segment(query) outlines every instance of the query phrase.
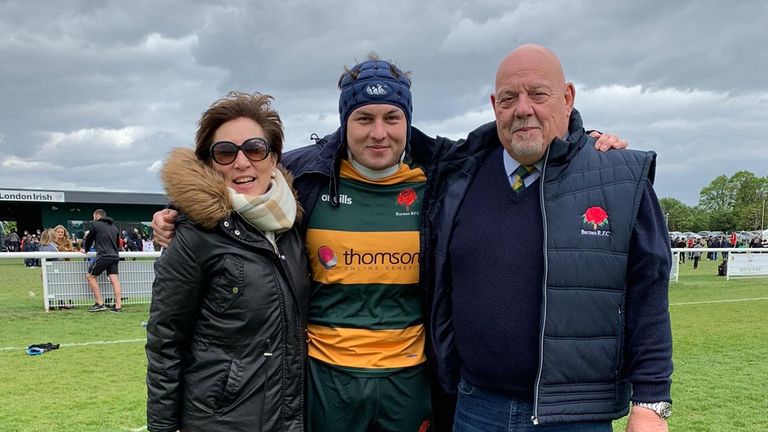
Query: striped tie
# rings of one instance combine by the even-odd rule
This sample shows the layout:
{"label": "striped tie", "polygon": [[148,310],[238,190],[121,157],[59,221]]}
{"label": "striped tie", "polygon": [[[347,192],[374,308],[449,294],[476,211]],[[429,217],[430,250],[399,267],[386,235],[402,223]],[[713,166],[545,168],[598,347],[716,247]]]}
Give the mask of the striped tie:
{"label": "striped tie", "polygon": [[520,165],[512,175],[512,190],[518,193],[522,192],[526,188],[525,184],[524,179],[536,170],[536,167],[532,165]]}

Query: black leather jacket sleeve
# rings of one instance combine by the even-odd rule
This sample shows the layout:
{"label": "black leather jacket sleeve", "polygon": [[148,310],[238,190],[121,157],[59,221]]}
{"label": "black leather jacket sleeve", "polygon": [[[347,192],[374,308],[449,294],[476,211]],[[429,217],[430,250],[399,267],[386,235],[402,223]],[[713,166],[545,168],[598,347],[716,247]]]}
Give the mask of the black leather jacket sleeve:
{"label": "black leather jacket sleeve", "polygon": [[195,323],[204,291],[204,279],[193,239],[201,239],[190,231],[195,229],[190,224],[178,224],[174,240],[169,247],[156,262],[149,321],[147,327],[147,337],[146,352],[148,360],[147,383],[148,388],[147,427],[149,431],[176,431],[180,426],[179,420],[183,394],[181,373],[188,358],[190,339]]}

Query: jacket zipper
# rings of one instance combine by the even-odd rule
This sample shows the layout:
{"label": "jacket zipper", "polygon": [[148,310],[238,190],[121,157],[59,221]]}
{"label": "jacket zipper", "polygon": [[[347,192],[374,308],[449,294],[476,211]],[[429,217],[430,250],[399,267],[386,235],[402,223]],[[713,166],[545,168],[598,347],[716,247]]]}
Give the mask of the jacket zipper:
{"label": "jacket zipper", "polygon": [[539,361],[538,368],[534,391],[533,410],[533,415],[531,419],[534,425],[539,425],[538,407],[539,391],[543,366],[544,339],[547,310],[547,292],[546,288],[547,284],[548,265],[547,246],[547,224],[545,204],[543,190],[544,192],[544,181],[548,157],[551,146],[547,148],[542,169],[539,188],[540,202],[540,206],[542,215],[543,239],[543,261],[544,261],[542,285],[542,310],[541,325],[539,343]]}
{"label": "jacket zipper", "polygon": [[271,242],[263,231],[248,220],[243,217],[242,220],[252,227],[267,240],[270,244],[277,257],[281,259],[285,259],[285,257],[281,255],[279,250],[277,246],[277,242],[280,237],[287,231],[282,232],[276,235],[274,239],[274,243]]}
{"label": "jacket zipper", "polygon": [[[285,255],[282,255],[277,245],[278,240],[286,233],[295,228],[280,233],[275,236],[274,243],[270,242],[262,230],[257,227],[245,218],[240,218],[252,227],[268,241],[271,245],[277,261],[278,271],[282,273],[287,282],[290,280],[290,274],[285,268],[284,262],[286,259]],[[280,317],[281,322],[287,325],[286,312],[286,297],[281,283],[277,288],[281,312]],[[302,332],[301,329],[301,318],[297,313],[296,328],[300,340]],[[283,369],[287,369],[288,355],[282,356]],[[283,352],[287,354],[287,342],[284,338],[283,345]],[[266,351],[262,354],[266,357],[272,357],[274,353]],[[281,413],[281,418],[284,417],[283,413],[284,404],[281,403],[280,407]],[[271,341],[268,337],[266,342],[268,347]],[[285,381],[285,376],[281,373],[281,380]],[[304,355],[304,349],[300,348],[301,355]],[[295,298],[297,306],[299,302]],[[290,291],[289,286],[286,290]],[[258,248],[263,250],[266,248]],[[284,382],[281,384],[284,386]]]}
{"label": "jacket zipper", "polygon": [[[286,256],[281,254],[277,244],[279,239],[286,233],[295,228],[291,228],[290,230],[277,234],[272,245],[277,258],[279,269],[289,286],[278,285],[278,297],[280,301],[281,315],[281,321],[286,328],[288,327],[288,319],[286,309],[286,290],[293,299],[297,310],[295,326],[298,339],[300,342],[302,337],[301,318],[298,313],[299,309],[299,304],[298,300],[290,287],[291,273],[285,269]],[[282,358],[282,370],[280,376],[282,388],[286,388],[286,377],[284,371],[290,367],[289,362],[288,350],[287,346],[290,335],[286,335],[282,342],[282,349],[285,354]],[[285,418],[284,410],[285,410],[284,398],[280,404],[280,418]],[[299,342],[299,350],[302,356],[304,356],[304,349]],[[303,376],[303,372],[299,376]],[[269,353],[270,357],[273,354]]]}
{"label": "jacket zipper", "polygon": [[[285,233],[290,231],[292,228],[287,231],[282,232],[276,235],[273,243],[267,240],[272,246],[273,251],[274,251],[278,261],[278,264],[287,280],[289,280],[289,272],[285,269],[284,262],[286,259],[285,255],[282,255],[277,244],[279,240]],[[300,340],[304,332],[301,326],[301,317],[297,315],[296,324],[297,335],[299,335]],[[259,232],[262,236],[266,237],[263,231],[244,218],[243,220]],[[298,299],[294,299],[298,306]],[[285,300],[281,294],[284,303]],[[283,306],[283,312],[284,310],[284,304]]]}
{"label": "jacket zipper", "polygon": [[[277,244],[280,238],[286,233],[293,229],[293,227],[287,231],[282,232],[276,235],[273,243],[266,240],[271,244],[277,258],[279,266],[286,280],[290,280],[290,274],[285,268],[284,262],[287,260],[286,256],[281,253]],[[301,317],[297,316],[296,329],[297,327],[298,333],[297,334],[301,335]],[[254,228],[266,238],[266,235],[259,229],[251,224]],[[298,299],[294,299],[298,306]]]}
{"label": "jacket zipper", "polygon": [[[288,232],[294,228],[292,228],[286,231],[280,233],[276,235],[274,239],[274,243],[270,242],[267,238],[263,231],[244,218],[242,219],[255,229],[270,243],[275,254],[278,260],[279,265],[287,280],[289,279],[289,272],[285,269],[284,262],[286,260],[286,256],[281,253],[277,244],[280,238],[287,232]],[[297,317],[297,329],[300,335],[301,333],[300,317]],[[298,306],[298,299],[295,299],[297,304]]]}

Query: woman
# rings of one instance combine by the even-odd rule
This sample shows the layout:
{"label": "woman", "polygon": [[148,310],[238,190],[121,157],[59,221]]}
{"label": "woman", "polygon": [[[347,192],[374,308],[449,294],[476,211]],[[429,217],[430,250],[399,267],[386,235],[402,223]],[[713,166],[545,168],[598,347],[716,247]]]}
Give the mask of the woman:
{"label": "woman", "polygon": [[54,242],[57,248],[58,252],[71,252],[76,251],[72,244],[69,234],[65,227],[61,225],[57,225],[54,229],[55,235]]}
{"label": "woman", "polygon": [[227,97],[216,102],[201,116],[194,149],[173,149],[161,173],[168,197],[181,212],[174,241],[156,263],[146,349],[148,358],[148,431],[212,431],[303,431],[303,388],[306,317],[309,287],[308,266],[303,244],[294,224],[298,210],[289,180],[277,167],[283,149],[283,132],[280,117],[270,104],[271,96],[230,92]]}
{"label": "woman", "polygon": [[44,230],[41,235],[38,250],[44,252],[57,252],[59,251],[55,242],[54,239],[56,236],[55,230],[50,228]]}

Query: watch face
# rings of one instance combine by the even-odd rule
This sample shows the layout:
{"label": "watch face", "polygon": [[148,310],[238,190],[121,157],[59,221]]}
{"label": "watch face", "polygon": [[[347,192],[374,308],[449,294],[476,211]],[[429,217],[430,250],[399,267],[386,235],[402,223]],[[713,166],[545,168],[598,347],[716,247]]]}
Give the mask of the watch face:
{"label": "watch face", "polygon": [[666,419],[671,416],[672,412],[671,404],[667,402],[661,404],[660,411],[659,415],[660,414],[662,418]]}

